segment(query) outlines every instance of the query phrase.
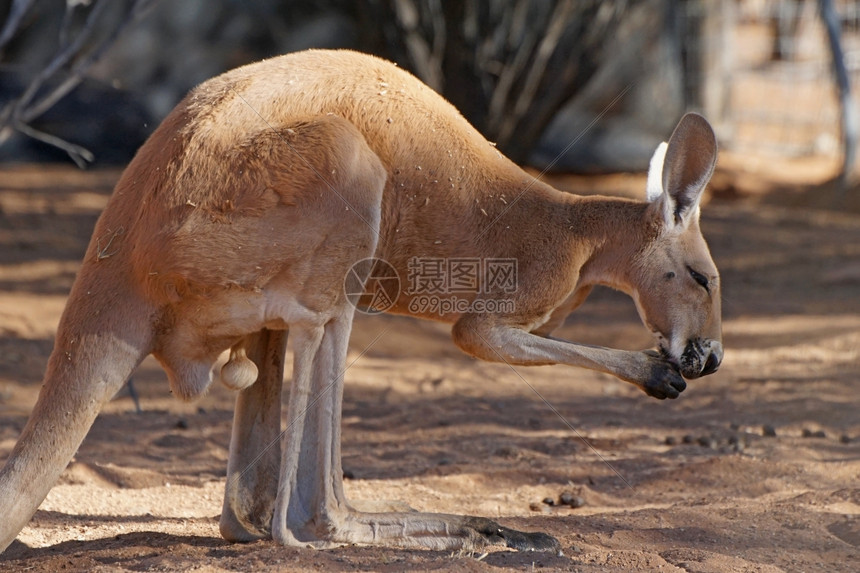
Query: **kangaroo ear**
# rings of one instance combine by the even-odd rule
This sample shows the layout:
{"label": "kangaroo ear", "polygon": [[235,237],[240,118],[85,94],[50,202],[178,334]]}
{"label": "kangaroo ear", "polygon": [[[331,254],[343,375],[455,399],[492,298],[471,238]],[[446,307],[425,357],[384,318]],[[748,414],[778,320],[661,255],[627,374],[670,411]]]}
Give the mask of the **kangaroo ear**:
{"label": "kangaroo ear", "polygon": [[705,118],[695,113],[688,113],[680,121],[667,144],[661,144],[655,153],[649,170],[647,195],[649,201],[660,203],[662,213],[666,224],[671,227],[685,227],[699,217],[699,205],[702,194],[714,171],[717,158],[717,142],[712,128]]}

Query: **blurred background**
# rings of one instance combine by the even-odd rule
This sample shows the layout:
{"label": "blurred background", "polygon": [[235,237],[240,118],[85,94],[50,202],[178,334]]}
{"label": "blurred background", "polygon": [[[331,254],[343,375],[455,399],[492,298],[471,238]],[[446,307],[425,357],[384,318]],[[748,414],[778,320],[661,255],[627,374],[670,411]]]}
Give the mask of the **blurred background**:
{"label": "blurred background", "polygon": [[723,149],[745,157],[814,158],[820,175],[853,182],[857,124],[853,87],[860,69],[860,2],[844,0],[463,0],[455,3],[438,0],[182,0],[0,0],[0,162],[75,161],[81,165],[123,165],[183,94],[201,81],[244,63],[307,48],[349,48],[381,55],[407,68],[455,104],[471,122],[515,161],[568,174],[643,171],[655,145],[666,137],[685,110],[702,111],[717,128]]}
{"label": "blurred background", "polygon": [[[643,196],[649,157],[687,109],[703,112],[716,128],[722,149],[701,223],[721,275],[725,361],[717,375],[692,383],[681,400],[658,403],[609,375],[561,367],[521,369],[473,361],[451,344],[449,325],[389,315],[355,315],[344,399],[344,461],[357,499],[406,500],[421,509],[512,518],[508,525],[558,534],[569,557],[537,562],[544,570],[629,571],[860,571],[860,376],[860,192],[855,165],[860,64],[860,0],[0,0],[0,460],[9,455],[36,400],[61,314],[98,218],[125,163],[187,90],[222,71],[263,58],[312,47],[357,49],[392,59],[440,92],[504,152],[563,191]],[[20,539],[33,549],[0,557],[0,568],[37,571],[213,569],[281,571],[284,557],[297,569],[326,571],[467,568],[471,570],[527,569],[543,557],[502,552],[454,561],[436,552],[290,551],[264,544],[220,545],[217,523],[236,395],[218,383],[197,403],[175,401],[158,363],[150,357],[134,375],[134,382],[104,409],[55,493]],[[628,296],[600,287],[556,333],[563,340],[638,350],[654,343]],[[581,510],[555,503],[564,487],[586,500]]]}

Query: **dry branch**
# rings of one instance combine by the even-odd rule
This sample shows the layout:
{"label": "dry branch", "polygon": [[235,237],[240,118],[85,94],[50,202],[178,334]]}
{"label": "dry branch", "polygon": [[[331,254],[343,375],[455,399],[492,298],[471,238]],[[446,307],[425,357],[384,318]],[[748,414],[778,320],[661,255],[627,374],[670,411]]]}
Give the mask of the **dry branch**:
{"label": "dry branch", "polygon": [[[84,148],[33,128],[30,124],[78,86],[84,79],[91,66],[103,56],[128,28],[136,23],[158,0],[126,0],[122,16],[116,23],[106,23],[105,14],[112,0],[93,0],[88,7],[74,0],[67,0],[59,34],[57,50],[50,61],[34,77],[20,96],[8,102],[0,112],[0,146],[16,132],[63,149],[80,168],[94,160],[93,154]],[[23,18],[35,5],[35,0],[16,0],[12,5],[9,16],[0,33],[0,51],[18,33]],[[84,25],[73,35],[72,26],[75,12],[87,10]],[[94,42],[95,35],[107,25],[112,26],[102,39]]]}

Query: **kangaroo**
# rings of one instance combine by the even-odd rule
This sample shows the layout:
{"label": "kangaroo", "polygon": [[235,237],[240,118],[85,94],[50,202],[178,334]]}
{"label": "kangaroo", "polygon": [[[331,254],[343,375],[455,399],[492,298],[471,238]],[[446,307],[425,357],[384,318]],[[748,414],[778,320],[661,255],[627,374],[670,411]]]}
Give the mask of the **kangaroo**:
{"label": "kangaroo", "polygon": [[[399,289],[384,310],[451,323],[454,343],[471,356],[518,365],[566,364],[610,373],[656,398],[676,398],[689,380],[715,372],[722,359],[719,276],[699,227],[700,199],[716,163],[717,145],[711,126],[699,115],[687,114],[651,161],[645,201],[565,194],[531,177],[495,149],[450,104],[410,74],[381,59],[348,51],[309,51],[273,58],[233,70],[197,86],[163,121],[126,168],[97,224],[62,317],[38,401],[0,476],[0,550],[5,549],[32,516],[78,448],[104,403],[118,391],[144,357],[152,353],[165,369],[172,393],[188,401],[208,389],[219,354],[231,349],[220,379],[237,393],[220,532],[231,542],[270,538],[281,544],[320,547],[357,543],[450,550],[499,544],[522,550],[558,550],[557,539],[540,532],[518,532],[484,518],[404,511],[358,512],[344,497],[341,461],[341,410],[348,341],[355,310],[344,284],[363,260],[384,261],[391,273],[407,278],[419,259],[503,260],[516,262],[516,284],[492,285],[464,295],[469,308],[440,312],[415,307],[418,289]],[[553,330],[584,301],[594,285],[608,285],[631,295],[657,350],[625,351],[573,343],[550,336]],[[294,340],[294,359],[285,430],[281,425],[281,398],[287,334]],[[502,298],[511,302],[502,313],[473,310]],[[368,286],[377,277],[375,267],[364,265],[357,282]]]}

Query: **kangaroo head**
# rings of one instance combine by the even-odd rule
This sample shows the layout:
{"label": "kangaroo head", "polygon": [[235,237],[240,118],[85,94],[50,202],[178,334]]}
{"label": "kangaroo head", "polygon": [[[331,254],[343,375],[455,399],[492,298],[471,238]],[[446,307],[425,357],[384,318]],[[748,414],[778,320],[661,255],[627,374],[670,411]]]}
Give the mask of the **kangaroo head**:
{"label": "kangaroo head", "polygon": [[651,205],[647,214],[655,230],[633,265],[633,296],[643,322],[654,333],[662,354],[677,367],[684,378],[696,378],[715,372],[722,361],[720,284],[719,275],[699,226],[699,205],[702,193],[714,171],[717,155],[717,144],[713,130],[704,118],[696,114],[687,114],[678,125],[668,142],[660,145],[652,158],[647,183],[647,197]]}

